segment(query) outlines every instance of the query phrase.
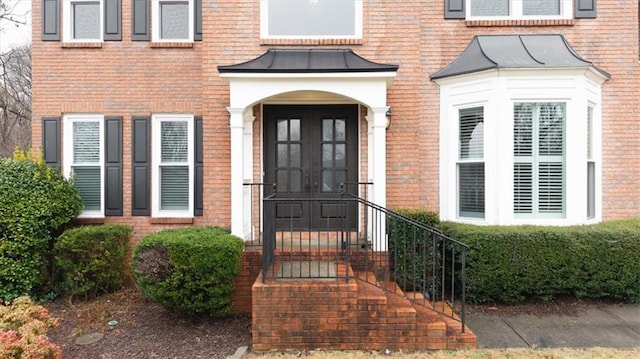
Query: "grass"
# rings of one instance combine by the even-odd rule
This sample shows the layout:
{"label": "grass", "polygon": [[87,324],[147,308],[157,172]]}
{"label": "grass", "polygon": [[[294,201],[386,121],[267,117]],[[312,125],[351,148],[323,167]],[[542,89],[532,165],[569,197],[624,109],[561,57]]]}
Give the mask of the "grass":
{"label": "grass", "polygon": [[593,348],[581,349],[555,348],[557,349],[487,349],[452,351],[435,351],[393,352],[388,353],[373,351],[318,351],[247,353],[245,359],[292,359],[301,357],[319,359],[362,359],[374,357],[381,357],[393,359],[497,359],[609,359],[613,358],[620,359],[633,359],[640,358],[640,348],[630,349]]}

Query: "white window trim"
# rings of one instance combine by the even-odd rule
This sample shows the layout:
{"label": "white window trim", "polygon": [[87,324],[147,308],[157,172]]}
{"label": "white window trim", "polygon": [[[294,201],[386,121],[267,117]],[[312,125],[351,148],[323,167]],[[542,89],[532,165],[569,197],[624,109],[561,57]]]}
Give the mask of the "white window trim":
{"label": "white window trim", "polygon": [[[152,217],[161,218],[192,218],[194,215],[194,150],[195,143],[194,132],[194,116],[190,114],[153,114],[152,119],[152,183],[151,187],[152,191]],[[187,153],[187,165],[189,169],[189,205],[187,210],[160,210],[160,176],[161,154],[161,121],[187,121],[188,148]]]}
{"label": "white window trim", "polygon": [[262,39],[288,39],[292,40],[303,39],[362,39],[363,29],[363,0],[355,0],[355,20],[354,18],[355,31],[354,35],[337,35],[326,36],[318,35],[314,36],[306,35],[271,36],[268,32],[268,0],[260,0],[260,33]]}
{"label": "white window trim", "polygon": [[[483,108],[483,129],[485,125],[484,124],[486,120],[485,115],[485,109],[484,104],[477,105],[467,105],[455,108],[455,112],[457,117],[456,121],[457,123],[455,128],[457,141],[455,168],[456,188],[456,214],[457,218],[473,221],[484,221],[486,214],[486,163],[484,151],[484,145],[486,142],[485,131],[483,131],[483,157],[461,158],[460,149],[460,111],[473,108]],[[485,207],[482,216],[466,216],[462,215],[460,200],[460,165],[469,164],[481,164],[485,167],[485,184],[484,182],[485,190]]]}
{"label": "white window trim", "polygon": [[105,203],[104,192],[104,169],[104,116],[100,114],[67,114],[63,116],[63,173],[66,178],[71,178],[72,174],[73,156],[73,122],[99,122],[100,158],[99,163],[101,176],[100,177],[100,187],[101,209],[98,211],[88,211],[84,210],[80,213],[79,218],[104,218],[104,212]]}
{"label": "white window trim", "polygon": [[[152,0],[152,25],[152,42],[178,42],[187,43],[194,42],[194,0]],[[166,2],[188,2],[188,14],[189,18],[188,31],[189,34],[187,39],[163,39],[160,37],[161,27],[161,23],[160,4]]]}
{"label": "white window trim", "polygon": [[[72,43],[73,42],[89,43],[96,42],[96,43],[103,42],[104,32],[104,5],[103,0],[63,0],[63,41]],[[71,8],[72,3],[81,3],[84,2],[98,2],[100,10],[99,39],[74,39],[72,36],[72,23]]]}
{"label": "white window trim", "polygon": [[573,0],[560,0],[560,15],[545,15],[527,16],[523,15],[523,4],[522,0],[510,0],[510,15],[506,16],[471,16],[472,0],[465,0],[466,2],[465,7],[467,10],[466,20],[473,20],[471,21],[480,20],[543,20],[566,19],[573,19]]}

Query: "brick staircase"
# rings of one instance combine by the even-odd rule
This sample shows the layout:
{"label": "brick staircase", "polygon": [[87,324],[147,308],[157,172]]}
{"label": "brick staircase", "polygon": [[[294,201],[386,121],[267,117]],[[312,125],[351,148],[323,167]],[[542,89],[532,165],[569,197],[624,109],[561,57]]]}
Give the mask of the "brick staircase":
{"label": "brick staircase", "polygon": [[283,280],[270,280],[264,284],[260,275],[252,287],[253,326],[253,350],[322,349],[361,350],[402,349],[457,349],[477,347],[477,339],[468,327],[462,334],[460,322],[445,315],[439,314],[419,303],[426,303],[420,293],[403,293],[393,282],[379,283],[371,270],[354,272],[350,266],[337,262],[336,267],[338,277],[349,272],[350,281],[343,278],[318,280],[309,279]]}

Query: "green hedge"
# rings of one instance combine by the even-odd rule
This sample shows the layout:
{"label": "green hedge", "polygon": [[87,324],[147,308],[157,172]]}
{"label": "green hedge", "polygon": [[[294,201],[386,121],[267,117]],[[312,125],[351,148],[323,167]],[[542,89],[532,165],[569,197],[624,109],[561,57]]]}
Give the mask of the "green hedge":
{"label": "green hedge", "polygon": [[38,296],[43,291],[47,276],[53,241],[66,224],[76,217],[82,209],[83,203],[72,181],[65,179],[60,172],[47,166],[41,158],[36,158],[31,154],[17,151],[12,159],[0,159],[0,301],[9,301],[22,295]]}
{"label": "green hedge", "polygon": [[605,222],[597,225],[564,227],[520,226],[477,226],[444,222],[438,225],[447,235],[469,245],[471,249],[467,261],[467,298],[474,302],[498,301],[508,303],[520,302],[528,298],[551,299],[560,295],[566,295],[584,298],[613,298],[631,302],[640,302],[640,219],[627,221]]}
{"label": "green hedge", "polygon": [[190,227],[188,228],[161,231],[143,238],[134,249],[133,270],[137,282],[141,288],[143,296],[175,310],[192,314],[209,314],[215,316],[223,316],[230,312],[231,298],[235,284],[235,277],[239,274],[243,247],[242,240],[229,234],[228,230],[215,227]]}
{"label": "green hedge", "polygon": [[120,225],[105,224],[100,226],[88,226],[70,229],[66,231],[57,239],[54,249],[56,269],[59,279],[58,289],[63,293],[83,296],[88,299],[96,297],[99,293],[116,291],[122,287],[128,275],[127,256],[132,231],[131,227]]}

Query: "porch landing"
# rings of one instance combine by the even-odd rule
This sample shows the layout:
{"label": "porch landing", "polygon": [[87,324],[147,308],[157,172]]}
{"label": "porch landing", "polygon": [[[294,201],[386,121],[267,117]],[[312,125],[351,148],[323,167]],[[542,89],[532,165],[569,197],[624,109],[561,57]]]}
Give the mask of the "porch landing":
{"label": "porch landing", "polygon": [[[262,274],[258,276],[252,287],[252,349],[256,351],[268,350],[307,349],[375,350],[386,349],[456,349],[477,347],[477,339],[468,327],[462,334],[460,322],[437,313],[420,304],[422,298],[412,293],[402,293],[393,282],[379,283],[371,271],[354,271],[352,267],[341,260],[320,262],[319,267],[305,268],[307,262],[276,261],[275,266],[301,274],[297,276],[286,274],[287,281],[276,277],[263,283]],[[335,276],[324,275],[334,270]],[[394,290],[383,290],[393,285]],[[369,283],[358,278],[366,278]]]}

